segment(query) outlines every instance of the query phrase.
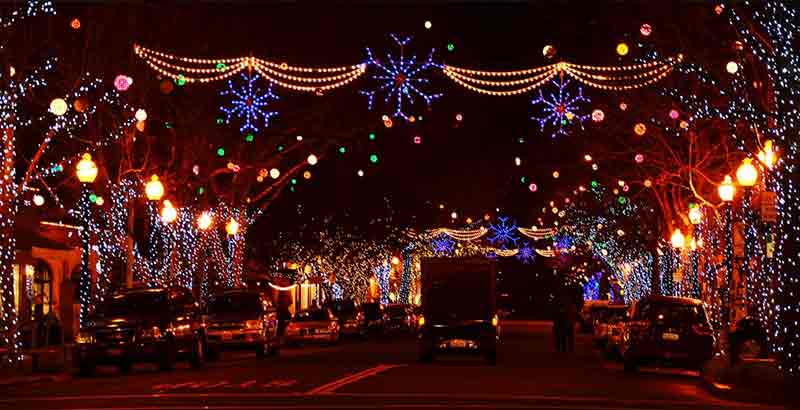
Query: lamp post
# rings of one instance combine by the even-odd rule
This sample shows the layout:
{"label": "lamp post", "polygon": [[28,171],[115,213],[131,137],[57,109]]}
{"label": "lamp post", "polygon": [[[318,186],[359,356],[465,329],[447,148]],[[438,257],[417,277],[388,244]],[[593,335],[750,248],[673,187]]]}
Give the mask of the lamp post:
{"label": "lamp post", "polygon": [[76,166],[76,175],[82,186],[79,204],[80,215],[82,228],[81,233],[82,250],[81,257],[81,271],[79,282],[80,311],[79,322],[81,327],[85,326],[89,310],[89,302],[91,294],[91,273],[89,268],[90,238],[90,202],[89,198],[90,194],[89,185],[95,181],[98,173],[98,169],[90,154],[85,153]]}
{"label": "lamp post", "polygon": [[742,205],[744,229],[744,237],[743,258],[740,271],[742,280],[744,284],[745,293],[747,302],[751,300],[752,285],[752,279],[750,269],[750,262],[751,256],[748,244],[752,244],[754,240],[752,233],[755,222],[751,205],[752,201],[752,188],[756,185],[759,176],[757,168],[752,163],[752,159],[746,157],[737,169],[736,174],[738,184],[744,188],[744,194],[742,198]]}
{"label": "lamp post", "polygon": [[734,197],[735,189],[730,175],[726,175],[723,181],[718,188],[718,192],[721,200],[725,203],[724,231],[725,235],[725,246],[724,255],[725,275],[723,283],[721,295],[722,311],[722,329],[723,335],[727,336],[728,327],[730,312],[730,292],[731,278],[733,267],[732,209],[732,202]]}

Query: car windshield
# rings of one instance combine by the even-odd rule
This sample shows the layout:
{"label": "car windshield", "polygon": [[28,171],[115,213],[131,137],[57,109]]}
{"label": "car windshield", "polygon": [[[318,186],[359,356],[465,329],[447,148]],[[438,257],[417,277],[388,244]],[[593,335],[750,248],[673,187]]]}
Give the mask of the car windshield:
{"label": "car windshield", "polygon": [[295,314],[294,320],[299,322],[318,321],[325,321],[330,319],[327,312],[323,310],[310,310],[308,311],[301,311]]}
{"label": "car windshield", "polygon": [[702,323],[706,321],[705,312],[701,306],[666,302],[644,302],[640,308],[637,316],[642,319],[653,321],[663,321],[677,323]]}
{"label": "car windshield", "polygon": [[363,307],[365,315],[370,318],[374,318],[380,316],[381,311],[380,310],[380,305],[371,303],[369,304],[364,304]]}
{"label": "car windshield", "polygon": [[245,313],[260,312],[260,297],[256,294],[243,294],[218,295],[212,298],[208,305],[208,313],[213,315],[218,314],[222,315],[236,313]]}
{"label": "car windshield", "polygon": [[356,309],[355,303],[352,301],[338,301],[340,302],[335,302],[330,305],[331,310],[335,313],[349,313],[355,311]]}
{"label": "car windshield", "polygon": [[97,311],[98,315],[111,317],[116,316],[127,316],[131,315],[144,316],[155,316],[166,312],[168,307],[166,292],[139,292],[119,295],[113,297],[100,308]]}
{"label": "car windshield", "polygon": [[406,314],[406,309],[402,306],[390,306],[386,309],[388,314],[393,316],[404,315]]}

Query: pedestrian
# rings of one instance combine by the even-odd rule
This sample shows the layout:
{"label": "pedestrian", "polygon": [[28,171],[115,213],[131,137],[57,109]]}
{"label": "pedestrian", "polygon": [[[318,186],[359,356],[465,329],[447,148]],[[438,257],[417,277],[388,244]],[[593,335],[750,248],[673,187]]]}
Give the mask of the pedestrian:
{"label": "pedestrian", "polygon": [[566,352],[574,352],[575,344],[575,327],[578,315],[578,304],[572,292],[564,292],[564,298],[562,303],[564,306],[564,320],[562,328],[563,345]]}

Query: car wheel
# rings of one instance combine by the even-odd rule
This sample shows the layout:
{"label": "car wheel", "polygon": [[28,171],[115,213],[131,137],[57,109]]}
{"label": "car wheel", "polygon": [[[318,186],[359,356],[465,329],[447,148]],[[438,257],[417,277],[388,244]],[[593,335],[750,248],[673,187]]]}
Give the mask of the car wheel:
{"label": "car wheel", "polygon": [[259,344],[256,348],[256,357],[260,359],[261,359],[267,356],[271,350],[268,342],[264,342],[263,344]]}
{"label": "car wheel", "polygon": [[169,371],[174,369],[177,358],[177,348],[174,341],[172,339],[168,339],[167,341],[163,343],[161,348],[159,366],[161,370],[165,371]]}
{"label": "car wheel", "polygon": [[195,339],[191,356],[191,363],[192,367],[197,368],[203,366],[206,360],[206,344],[202,336],[195,337]]}
{"label": "car wheel", "polygon": [[216,361],[220,358],[219,357],[220,354],[218,350],[207,346],[206,349],[206,360],[210,362]]}
{"label": "car wheel", "polygon": [[485,354],[485,358],[487,362],[491,365],[495,365],[497,362],[497,354],[496,350],[490,350]]}
{"label": "car wheel", "polygon": [[638,365],[634,360],[629,358],[625,358],[623,368],[624,366],[624,371],[627,373],[636,373],[638,370]]}

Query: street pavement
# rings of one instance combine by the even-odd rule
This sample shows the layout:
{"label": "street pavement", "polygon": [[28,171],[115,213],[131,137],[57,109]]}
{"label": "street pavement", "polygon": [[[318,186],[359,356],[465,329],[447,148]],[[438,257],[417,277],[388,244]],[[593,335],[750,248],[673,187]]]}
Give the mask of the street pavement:
{"label": "street pavement", "polygon": [[300,409],[347,408],[522,408],[545,409],[768,409],[772,407],[724,401],[706,392],[696,372],[644,368],[637,374],[625,374],[620,364],[605,359],[593,349],[589,336],[578,335],[575,354],[557,353],[553,350],[550,324],[545,322],[504,322],[501,329],[502,341],[496,366],[489,365],[477,357],[446,357],[429,364],[418,363],[415,340],[409,335],[376,337],[366,341],[345,341],[337,346],[307,346],[283,349],[279,358],[256,359],[251,352],[227,352],[218,361],[196,370],[183,363],[173,372],[161,372],[147,365],[137,365],[130,374],[121,375],[113,368],[99,369],[97,375],[88,378],[67,375],[43,382],[2,386],[6,393],[0,396],[0,408],[27,409],[100,409],[146,410],[295,408]]}

